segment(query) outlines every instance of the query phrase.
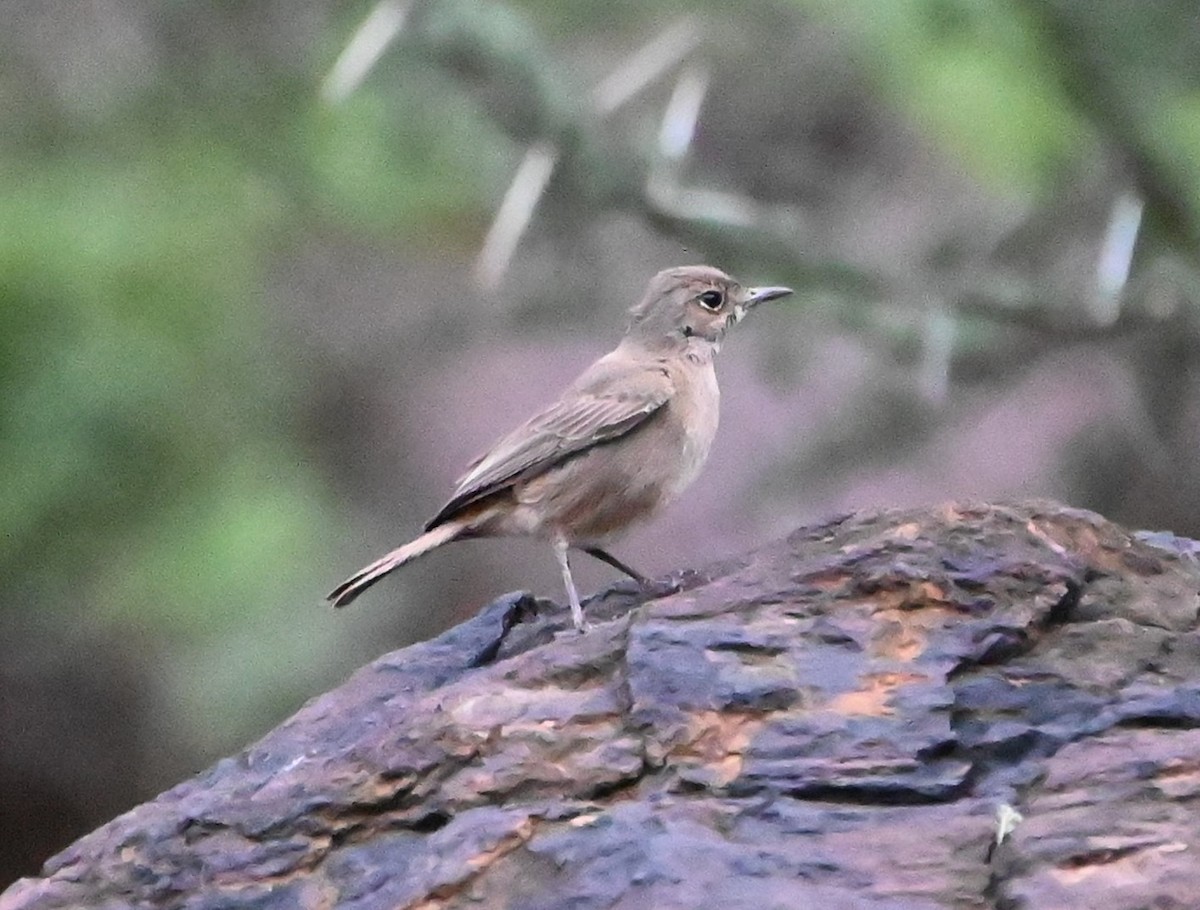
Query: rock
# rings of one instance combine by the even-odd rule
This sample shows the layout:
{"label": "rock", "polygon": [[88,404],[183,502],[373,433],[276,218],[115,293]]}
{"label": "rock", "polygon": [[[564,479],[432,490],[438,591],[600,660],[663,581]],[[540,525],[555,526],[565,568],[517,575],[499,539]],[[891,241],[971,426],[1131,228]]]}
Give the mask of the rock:
{"label": "rock", "polygon": [[[1092,513],[1036,502],[847,515],[804,529],[744,557],[675,577],[646,592],[624,583],[586,605],[593,630],[576,635],[564,610],[521,594],[503,598],[437,639],[384,656],[305,708],[255,745],[91,833],[0,896],[0,910],[87,908],[488,908],[1076,908],[1194,907],[1200,894],[1200,638],[1197,634],[1200,578],[1193,544],[1164,534],[1134,535]],[[1024,818],[997,844],[997,813]]]}

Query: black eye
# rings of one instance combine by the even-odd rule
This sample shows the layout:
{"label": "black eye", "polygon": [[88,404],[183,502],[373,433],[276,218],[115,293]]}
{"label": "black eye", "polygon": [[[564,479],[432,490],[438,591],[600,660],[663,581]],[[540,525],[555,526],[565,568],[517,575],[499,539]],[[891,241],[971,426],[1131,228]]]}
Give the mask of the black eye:
{"label": "black eye", "polygon": [[698,302],[703,306],[711,310],[715,310],[720,308],[723,302],[723,294],[717,290],[709,290],[700,294],[697,298]]}

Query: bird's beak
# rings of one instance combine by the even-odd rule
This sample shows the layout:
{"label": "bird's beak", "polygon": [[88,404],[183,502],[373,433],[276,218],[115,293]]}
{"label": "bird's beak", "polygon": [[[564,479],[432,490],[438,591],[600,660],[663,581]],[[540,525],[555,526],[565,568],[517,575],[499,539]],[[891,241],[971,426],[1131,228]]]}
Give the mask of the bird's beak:
{"label": "bird's beak", "polygon": [[789,296],[794,293],[791,288],[783,287],[762,287],[760,288],[749,288],[743,306],[749,309],[761,303]]}
{"label": "bird's beak", "polygon": [[735,324],[743,318],[746,312],[761,303],[791,295],[793,290],[786,287],[764,287],[747,289],[745,299],[734,307],[729,316],[728,324]]}

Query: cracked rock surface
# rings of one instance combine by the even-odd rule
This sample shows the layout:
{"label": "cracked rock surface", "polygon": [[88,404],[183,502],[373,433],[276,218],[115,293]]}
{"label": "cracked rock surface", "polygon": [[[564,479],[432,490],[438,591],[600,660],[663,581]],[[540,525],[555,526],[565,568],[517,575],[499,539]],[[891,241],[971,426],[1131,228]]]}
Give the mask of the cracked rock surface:
{"label": "cracked rock surface", "polygon": [[[1194,543],[1164,534],[1133,534],[1091,513],[1036,502],[853,514],[805,528],[745,556],[667,581],[648,591],[624,583],[586,605],[592,631],[574,634],[565,611],[517,594],[431,641],[387,655],[307,706],[256,744],[86,836],[0,896],[0,910],[139,907],[236,908],[754,908],[1192,908],[1200,903],[1200,572]],[[1018,811],[1023,820],[997,845],[997,810]]]}

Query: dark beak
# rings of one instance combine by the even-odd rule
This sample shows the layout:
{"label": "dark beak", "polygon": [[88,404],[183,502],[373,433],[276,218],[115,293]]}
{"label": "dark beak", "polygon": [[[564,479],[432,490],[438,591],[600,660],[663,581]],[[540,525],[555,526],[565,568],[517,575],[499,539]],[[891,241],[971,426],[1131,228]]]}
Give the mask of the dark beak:
{"label": "dark beak", "polygon": [[744,306],[748,309],[761,303],[789,296],[794,293],[792,289],[785,287],[763,287],[759,288],[748,288],[747,295]]}

